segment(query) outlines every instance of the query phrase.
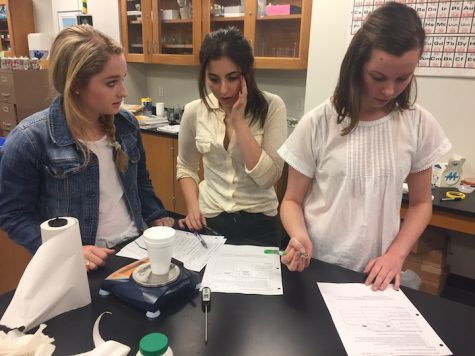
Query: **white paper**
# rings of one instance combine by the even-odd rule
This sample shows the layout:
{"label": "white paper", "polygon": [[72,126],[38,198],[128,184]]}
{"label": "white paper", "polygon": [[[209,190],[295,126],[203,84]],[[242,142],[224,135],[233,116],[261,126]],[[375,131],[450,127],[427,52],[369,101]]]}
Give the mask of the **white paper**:
{"label": "white paper", "polygon": [[67,229],[61,231],[55,236],[41,245],[31,260],[22,276],[11,302],[3,316],[0,323],[12,329],[24,326],[26,331],[62,313],[85,306],[91,302],[90,292],[82,249],[81,238],[79,231],[79,223],[73,217],[65,219],[73,219],[77,222]]}
{"label": "white paper", "polygon": [[159,131],[162,131],[172,133],[179,133],[180,127],[180,125],[162,125],[164,126],[160,126],[156,129]]}
{"label": "white paper", "polygon": [[449,349],[401,290],[396,291],[391,284],[383,291],[373,291],[370,286],[359,283],[317,283],[346,351],[349,356],[362,355],[366,356],[395,355],[453,355]]}
{"label": "white paper", "polygon": [[93,329],[93,339],[95,348],[88,352],[79,354],[76,356],[127,356],[130,351],[130,347],[128,346],[112,340],[105,341],[100,334],[99,327],[100,321],[105,314],[113,314],[109,312],[104,312],[97,318],[94,324]]}
{"label": "white paper", "polygon": [[279,255],[269,254],[265,254],[264,250],[274,248],[272,247],[244,246],[224,245],[210,260],[207,265],[201,285],[209,287],[214,292],[272,295],[283,295],[280,259]]}
{"label": "white paper", "polygon": [[[201,235],[209,248],[202,246],[200,242],[193,233],[177,230],[176,231],[176,235],[174,251],[172,257],[182,262],[186,269],[198,272],[207,264],[212,255],[216,253],[217,250],[223,246],[226,240],[223,236],[205,235]],[[128,244],[117,253],[118,256],[126,257],[140,260],[148,256],[144,241],[142,235],[140,237]]]}

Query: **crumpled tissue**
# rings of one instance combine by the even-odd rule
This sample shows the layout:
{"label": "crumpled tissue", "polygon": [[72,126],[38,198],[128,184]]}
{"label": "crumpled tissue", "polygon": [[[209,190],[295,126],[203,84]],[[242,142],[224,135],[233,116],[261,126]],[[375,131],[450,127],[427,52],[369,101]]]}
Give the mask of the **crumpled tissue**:
{"label": "crumpled tissue", "polygon": [[25,334],[16,329],[12,330],[7,333],[0,331],[0,356],[22,356],[26,355],[33,356],[51,356],[55,350],[55,346],[51,343],[55,340],[42,333],[46,326],[45,324],[41,324],[35,334],[29,335],[30,334]]}

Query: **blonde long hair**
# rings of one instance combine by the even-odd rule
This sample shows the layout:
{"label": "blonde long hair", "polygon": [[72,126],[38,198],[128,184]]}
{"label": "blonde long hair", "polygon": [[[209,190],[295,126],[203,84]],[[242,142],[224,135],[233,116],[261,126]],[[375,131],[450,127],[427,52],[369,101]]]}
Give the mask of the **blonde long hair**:
{"label": "blonde long hair", "polygon": [[[52,44],[49,60],[49,79],[55,90],[63,96],[63,106],[68,127],[71,131],[84,137],[91,123],[82,113],[82,109],[75,91],[79,88],[87,85],[92,77],[101,72],[112,55],[119,55],[123,53],[123,48],[110,37],[88,25],[80,25],[66,28],[59,33]],[[122,174],[127,169],[128,158],[115,137],[116,131],[113,115],[102,115],[99,120],[110,142],[116,151],[116,165]],[[83,152],[85,158],[84,167],[89,163],[91,151],[75,137],[76,142]]]}

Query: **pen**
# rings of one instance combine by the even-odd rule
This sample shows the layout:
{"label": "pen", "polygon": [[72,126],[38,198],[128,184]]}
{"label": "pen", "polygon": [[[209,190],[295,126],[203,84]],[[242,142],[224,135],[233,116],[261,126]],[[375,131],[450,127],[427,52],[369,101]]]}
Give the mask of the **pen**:
{"label": "pen", "polygon": [[[275,254],[280,256],[284,256],[287,255],[287,251],[283,251],[271,249],[265,249],[264,252],[266,254]],[[300,251],[299,252],[302,256],[306,258],[308,257],[307,253],[304,253]]]}
{"label": "pen", "polygon": [[208,248],[208,247],[202,236],[196,231],[193,231],[193,233],[198,239],[203,246],[203,247]]}
{"label": "pen", "polygon": [[265,249],[264,252],[264,254],[275,254],[281,256],[283,256],[287,254],[287,252],[285,251],[276,250],[272,249]]}
{"label": "pen", "polygon": [[441,198],[440,201],[460,201],[463,199],[458,197],[456,198]]}
{"label": "pen", "polygon": [[203,231],[204,229],[207,233],[208,232],[213,235],[217,236],[221,235],[221,234],[217,232],[217,231],[210,227],[205,225],[204,227],[203,225]]}

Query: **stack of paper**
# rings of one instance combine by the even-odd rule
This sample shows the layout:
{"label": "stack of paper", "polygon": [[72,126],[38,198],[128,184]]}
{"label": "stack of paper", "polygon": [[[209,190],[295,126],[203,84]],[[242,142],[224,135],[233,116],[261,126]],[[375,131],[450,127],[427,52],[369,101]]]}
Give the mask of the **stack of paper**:
{"label": "stack of paper", "polygon": [[138,121],[141,128],[156,128],[160,126],[168,125],[168,121],[166,117],[160,117],[153,115],[148,116],[142,115],[137,115],[136,117]]}
{"label": "stack of paper", "polygon": [[161,131],[173,133],[179,133],[180,125],[163,125],[165,126],[160,126],[156,129],[159,131]]}

